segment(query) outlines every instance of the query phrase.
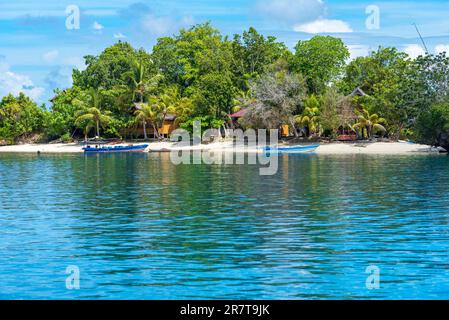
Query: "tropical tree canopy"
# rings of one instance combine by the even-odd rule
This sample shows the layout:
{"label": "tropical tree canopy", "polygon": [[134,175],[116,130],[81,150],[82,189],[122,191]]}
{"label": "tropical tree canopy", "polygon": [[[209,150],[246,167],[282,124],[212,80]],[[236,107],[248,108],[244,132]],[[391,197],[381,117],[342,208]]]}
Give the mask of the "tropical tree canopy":
{"label": "tropical tree canopy", "polygon": [[343,72],[346,60],[349,58],[349,51],[341,39],[336,38],[329,36],[316,36],[307,41],[299,41],[295,48],[295,54],[292,60],[292,66],[294,70],[301,73],[306,77],[308,88],[311,93],[320,93],[324,92],[328,84]]}
{"label": "tropical tree canopy", "polygon": [[95,128],[96,137],[100,137],[100,127],[105,127],[112,121],[111,112],[109,111],[101,111],[102,98],[99,92],[94,89],[89,89],[86,101],[81,101],[82,108],[77,112],[76,117],[75,124],[80,127],[86,128],[86,135],[88,132],[87,128]]}
{"label": "tropical tree canopy", "polygon": [[[316,36],[306,41],[298,41],[292,53],[284,43],[274,37],[262,34],[252,27],[231,37],[224,36],[208,22],[178,31],[174,36],[159,38],[151,51],[133,48],[130,43],[119,41],[99,54],[85,56],[85,70],[73,70],[73,86],[63,89],[56,89],[49,106],[39,106],[24,95],[8,95],[0,102],[0,141],[12,143],[33,137],[45,140],[77,138],[95,131],[95,135],[110,138],[135,138],[142,135],[147,138],[147,127],[154,127],[155,136],[169,115],[176,118],[175,125],[190,128],[194,119],[201,119],[211,126],[229,125],[229,114],[242,109],[247,109],[245,116],[239,120],[239,125],[248,128],[262,128],[275,129],[288,124],[294,134],[336,137],[339,132],[356,129],[361,137],[368,138],[379,132],[393,138],[402,138],[434,142],[437,132],[446,130],[444,119],[449,95],[449,57],[444,53],[436,55],[427,54],[414,59],[394,48],[380,48],[367,56],[349,60],[349,51],[341,39],[329,36]],[[365,94],[358,96],[351,95],[357,87]]]}

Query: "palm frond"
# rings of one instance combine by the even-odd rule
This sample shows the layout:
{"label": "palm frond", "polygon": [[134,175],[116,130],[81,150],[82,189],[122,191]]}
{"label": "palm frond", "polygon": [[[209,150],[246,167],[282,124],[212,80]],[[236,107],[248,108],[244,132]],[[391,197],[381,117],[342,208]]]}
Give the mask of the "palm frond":
{"label": "palm frond", "polygon": [[94,116],[92,114],[88,113],[80,116],[76,118],[75,123],[76,125],[80,125],[85,122],[88,121],[94,121]]}
{"label": "palm frond", "polygon": [[380,124],[375,124],[373,127],[374,130],[383,132],[385,133],[387,131],[385,127]]}

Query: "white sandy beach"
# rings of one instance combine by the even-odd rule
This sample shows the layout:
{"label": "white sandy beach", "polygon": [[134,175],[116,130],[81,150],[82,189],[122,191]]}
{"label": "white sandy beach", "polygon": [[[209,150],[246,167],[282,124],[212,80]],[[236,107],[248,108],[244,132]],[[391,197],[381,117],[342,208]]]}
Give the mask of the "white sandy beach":
{"label": "white sandy beach", "polygon": [[441,149],[425,145],[408,143],[406,142],[378,142],[374,143],[333,143],[321,145],[316,151],[317,154],[377,154],[381,155],[410,154],[417,154],[439,153]]}
{"label": "white sandy beach", "polygon": [[[321,144],[315,153],[318,154],[333,154],[337,155],[352,154],[376,154],[380,155],[384,154],[388,155],[401,154],[419,154],[438,153],[440,149],[425,145],[415,144],[404,142],[377,142],[375,143],[337,143]],[[0,147],[0,153],[39,153],[43,154],[50,153],[83,153],[82,146],[76,144],[70,143],[68,144],[29,144],[6,146]],[[179,147],[170,142],[155,142],[150,144],[149,150],[157,152],[160,151],[183,150],[209,150],[227,152],[242,152],[246,151],[253,152],[257,152],[257,149],[247,150],[240,148],[233,148],[231,143],[225,142],[203,145],[187,147]]]}

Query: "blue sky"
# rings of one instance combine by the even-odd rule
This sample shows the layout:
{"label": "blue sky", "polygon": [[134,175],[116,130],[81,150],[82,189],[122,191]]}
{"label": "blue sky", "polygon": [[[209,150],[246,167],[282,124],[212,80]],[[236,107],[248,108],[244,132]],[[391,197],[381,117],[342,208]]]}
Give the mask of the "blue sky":
{"label": "blue sky", "polygon": [[[83,56],[97,53],[120,39],[128,41],[135,46],[150,50],[158,37],[175,34],[178,29],[209,20],[226,35],[238,34],[252,25],[263,34],[275,36],[292,48],[298,40],[308,39],[317,34],[329,34],[342,38],[350,49],[352,57],[366,54],[379,46],[395,46],[413,56],[425,52],[412,23],[416,23],[419,27],[430,52],[449,51],[449,1],[392,1],[316,0],[135,0],[49,0],[43,1],[25,0],[5,1],[0,2],[0,97],[9,92],[17,93],[23,91],[39,102],[46,103],[56,87],[64,88],[71,85],[71,69],[84,67]],[[67,14],[65,9],[70,5],[76,5],[80,10],[80,29],[66,29]],[[379,10],[379,29],[372,19],[373,8]]]}

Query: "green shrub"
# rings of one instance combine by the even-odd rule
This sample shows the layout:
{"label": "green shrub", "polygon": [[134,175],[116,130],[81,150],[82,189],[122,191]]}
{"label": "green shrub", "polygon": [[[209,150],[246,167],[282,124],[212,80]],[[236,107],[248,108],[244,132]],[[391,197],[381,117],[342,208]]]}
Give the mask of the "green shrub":
{"label": "green shrub", "polygon": [[67,143],[72,141],[72,139],[69,133],[66,133],[62,135],[61,138],[62,142]]}
{"label": "green shrub", "polygon": [[44,107],[40,107],[29,98],[22,93],[15,97],[11,94],[4,97],[0,102],[0,139],[16,141],[21,138],[25,138],[35,133],[40,133],[43,131],[46,114]]}
{"label": "green shrub", "polygon": [[434,104],[430,109],[422,113],[417,119],[415,127],[416,136],[418,141],[423,143],[430,144],[436,144],[439,134],[449,132],[449,103]]}

